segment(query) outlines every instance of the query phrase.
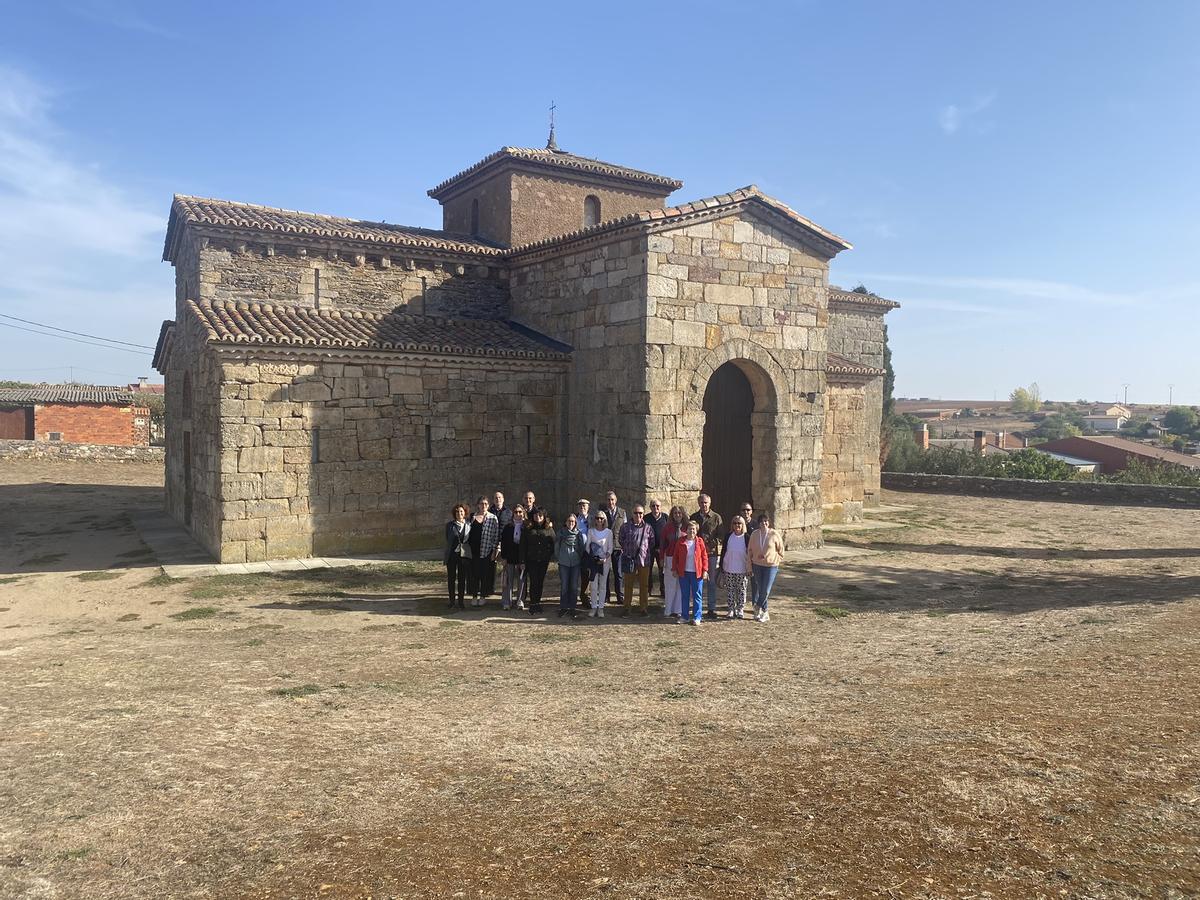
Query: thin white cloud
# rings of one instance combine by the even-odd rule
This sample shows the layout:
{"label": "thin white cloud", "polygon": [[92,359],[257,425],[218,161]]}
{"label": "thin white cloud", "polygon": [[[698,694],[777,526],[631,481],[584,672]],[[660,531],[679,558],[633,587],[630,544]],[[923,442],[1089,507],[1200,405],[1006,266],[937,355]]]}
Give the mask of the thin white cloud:
{"label": "thin white cloud", "polygon": [[1133,292],[1103,291],[1072,283],[1026,278],[945,276],[914,274],[874,273],[856,273],[842,276],[844,280],[855,280],[870,284],[880,282],[885,283],[1007,295],[1015,301],[1032,301],[1118,308],[1133,306],[1143,306],[1200,297],[1200,285],[1192,284],[1150,288]]}
{"label": "thin white cloud", "polygon": [[126,0],[82,0],[73,7],[77,13],[90,20],[119,29],[138,32],[166,38],[177,37],[174,33],[153,23],[138,11],[135,4]]}
{"label": "thin white cloud", "polygon": [[[0,66],[0,302],[6,311],[19,309],[40,314],[32,317],[56,325],[71,321],[119,338],[132,333],[142,339],[170,307],[169,275],[156,269],[164,223],[163,210],[153,210],[132,199],[97,166],[75,158],[69,150],[73,138],[53,123],[54,91],[17,69]],[[8,359],[21,355],[26,348],[18,345],[4,351]],[[59,355],[65,358],[69,351],[59,346]]]}
{"label": "thin white cloud", "polygon": [[[968,122],[972,122],[977,116],[991,106],[997,97],[997,93],[993,91],[987,94],[977,96],[969,103],[963,105],[951,104],[944,106],[940,111],[938,117],[939,126],[946,135],[953,135],[960,131]],[[989,121],[972,123],[974,130],[978,133],[985,133],[994,129],[994,123]]]}

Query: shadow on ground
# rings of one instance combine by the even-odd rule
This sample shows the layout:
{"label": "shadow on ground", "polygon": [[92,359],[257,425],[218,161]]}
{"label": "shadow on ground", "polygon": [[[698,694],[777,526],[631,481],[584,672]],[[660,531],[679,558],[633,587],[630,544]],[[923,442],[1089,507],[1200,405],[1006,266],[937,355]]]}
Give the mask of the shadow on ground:
{"label": "shadow on ground", "polygon": [[43,482],[39,483],[0,485],[0,533],[5,539],[0,554],[0,574],[23,575],[52,572],[89,571],[150,564],[152,556],[142,546],[129,517],[131,510],[162,507],[164,490],[157,486],[121,485],[90,485]]}

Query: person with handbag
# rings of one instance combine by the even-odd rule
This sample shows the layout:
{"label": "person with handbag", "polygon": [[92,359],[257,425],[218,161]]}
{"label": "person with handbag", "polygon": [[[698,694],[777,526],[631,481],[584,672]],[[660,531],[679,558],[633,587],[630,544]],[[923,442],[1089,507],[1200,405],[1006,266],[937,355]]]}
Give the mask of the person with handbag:
{"label": "person with handbag", "polygon": [[694,626],[700,626],[704,608],[703,595],[704,581],[709,572],[709,558],[705,543],[699,535],[699,524],[692,518],[687,525],[686,536],[677,542],[674,550],[673,561],[675,570],[680,573],[679,578],[681,592],[685,605],[687,620]]}
{"label": "person with handbag", "polygon": [[586,553],[586,539],[577,526],[577,517],[573,513],[567,515],[565,526],[558,531],[556,542],[556,557],[560,579],[560,590],[559,617],[567,615],[575,619],[580,590],[580,579],[582,563]]}
{"label": "person with handbag", "polygon": [[613,556],[613,534],[609,528],[606,514],[602,511],[596,511],[588,537],[588,554],[590,561],[590,568],[593,573],[590,617],[604,618],[605,592]]}
{"label": "person with handbag", "polygon": [[654,543],[654,531],[652,525],[646,522],[643,504],[637,504],[632,510],[632,518],[621,527],[618,537],[620,549],[620,560],[623,571],[626,594],[621,616],[628,616],[633,606],[633,591],[635,583],[639,591],[641,615],[648,615],[648,589]]}
{"label": "person with handbag", "polygon": [[549,564],[555,553],[556,539],[552,523],[547,518],[543,509],[535,506],[530,512],[530,523],[522,532],[520,547],[520,559],[525,568],[529,603],[528,610],[531,616],[542,613],[542,597],[545,577]]}
{"label": "person with handbag", "polygon": [[778,533],[771,529],[770,517],[764,512],[758,516],[756,529],[750,540],[750,556],[754,574],[754,589],[753,600],[756,621],[763,623],[769,622],[768,603],[770,594],[784,556],[784,545]]}
{"label": "person with handbag", "polygon": [[749,550],[750,537],[748,533],[745,519],[740,515],[736,515],[731,519],[730,531],[724,538],[718,565],[721,580],[726,593],[728,619],[744,619],[744,607],[751,575],[751,564]]}
{"label": "person with handbag", "polygon": [[447,572],[448,608],[465,609],[464,597],[470,563],[469,548],[467,543],[470,527],[467,521],[468,511],[465,505],[459,503],[452,508],[452,519],[446,524],[444,562]]}

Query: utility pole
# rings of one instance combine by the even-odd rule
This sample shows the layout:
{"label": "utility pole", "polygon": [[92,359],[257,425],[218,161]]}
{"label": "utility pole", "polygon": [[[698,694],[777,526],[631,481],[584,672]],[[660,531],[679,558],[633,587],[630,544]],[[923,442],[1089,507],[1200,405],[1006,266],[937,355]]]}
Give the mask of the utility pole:
{"label": "utility pole", "polygon": [[1174,383],[1168,385],[1169,389],[1169,393],[1168,406],[1173,405],[1173,391]]}
{"label": "utility pole", "polygon": [[1124,393],[1124,405],[1128,406],[1128,390],[1131,384],[1127,383],[1123,383]]}

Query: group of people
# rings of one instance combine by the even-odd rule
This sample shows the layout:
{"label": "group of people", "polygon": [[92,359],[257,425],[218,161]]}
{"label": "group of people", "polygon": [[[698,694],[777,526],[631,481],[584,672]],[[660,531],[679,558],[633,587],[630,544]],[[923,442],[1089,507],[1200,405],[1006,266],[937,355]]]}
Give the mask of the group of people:
{"label": "group of people", "polygon": [[717,619],[718,593],[723,590],[728,619],[743,619],[748,598],[756,621],[769,622],[768,602],[785,550],[766,513],[755,516],[751,503],[744,503],[727,528],[705,492],[699,495],[696,511],[690,515],[678,504],[665,514],[657,500],[633,506],[631,514],[619,506],[616,493],[608,490],[605,505],[593,511],[589,499],[580,499],[558,528],[530,490],[519,505],[507,507],[504,494],[497,490],[491,500],[480,495],[473,512],[461,503],[452,507],[452,519],[446,525],[445,561],[449,608],[483,607],[494,592],[499,569],[501,607],[541,614],[546,574],[551,561],[557,562],[560,581],[558,616],[575,618],[581,605],[590,617],[603,618],[610,597],[626,617],[636,609],[649,616],[649,599],[656,584],[663,601],[663,615],[698,626],[703,618]]}

